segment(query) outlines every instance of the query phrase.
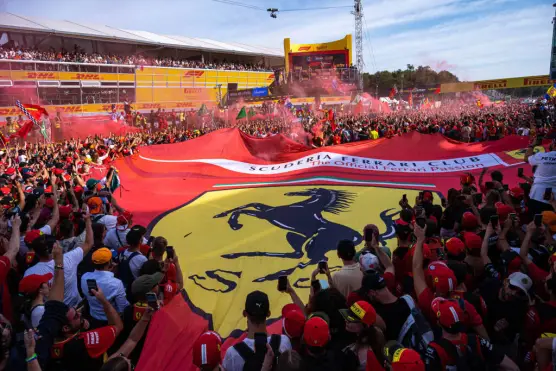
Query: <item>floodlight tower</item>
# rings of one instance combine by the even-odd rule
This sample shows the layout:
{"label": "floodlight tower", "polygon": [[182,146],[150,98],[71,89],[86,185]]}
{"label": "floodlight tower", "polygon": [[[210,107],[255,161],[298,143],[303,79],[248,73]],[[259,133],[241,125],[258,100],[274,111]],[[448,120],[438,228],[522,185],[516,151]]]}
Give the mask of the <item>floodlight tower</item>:
{"label": "floodlight tower", "polygon": [[354,10],[352,13],[355,19],[355,38],[356,60],[357,75],[356,77],[357,87],[359,92],[362,92],[363,88],[362,72],[364,67],[363,52],[363,11],[362,0],[354,0]]}

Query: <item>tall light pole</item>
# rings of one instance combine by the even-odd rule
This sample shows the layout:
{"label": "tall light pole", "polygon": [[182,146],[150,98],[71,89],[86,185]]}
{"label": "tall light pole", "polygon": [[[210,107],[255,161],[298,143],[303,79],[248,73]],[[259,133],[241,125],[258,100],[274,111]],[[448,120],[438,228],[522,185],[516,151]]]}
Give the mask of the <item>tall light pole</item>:
{"label": "tall light pole", "polygon": [[[551,49],[551,58],[550,67],[549,71],[550,71],[549,75],[551,80],[556,80],[556,13],[555,16],[552,21],[553,25],[553,33]],[[556,3],[555,2],[552,6],[556,8]]]}
{"label": "tall light pole", "polygon": [[354,0],[354,10],[352,13],[355,19],[355,38],[356,60],[357,75],[356,77],[357,87],[359,92],[363,92],[363,84],[362,75],[364,66],[363,53],[363,8],[361,0]]}

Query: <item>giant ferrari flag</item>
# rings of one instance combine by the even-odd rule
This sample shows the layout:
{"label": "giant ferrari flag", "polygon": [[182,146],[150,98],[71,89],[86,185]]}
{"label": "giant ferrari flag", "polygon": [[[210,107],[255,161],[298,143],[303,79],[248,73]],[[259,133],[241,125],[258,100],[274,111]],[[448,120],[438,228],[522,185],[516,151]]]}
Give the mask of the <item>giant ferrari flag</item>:
{"label": "giant ferrari flag", "polygon": [[[500,170],[508,184],[518,184],[516,168],[522,161],[528,138],[512,136],[497,141],[465,144],[449,140],[439,134],[426,135],[413,132],[404,136],[315,149],[308,148],[281,135],[260,139],[253,138],[235,129],[224,129],[187,142],[142,148],[137,157],[118,160],[119,175],[126,188],[118,202],[123,206],[134,205],[134,221],[147,225],[152,236],[164,235],[175,249],[184,273],[184,292],[154,317],[137,370],[191,370],[191,344],[204,329],[211,328],[227,339],[223,351],[247,328],[242,314],[246,296],[251,291],[262,290],[270,296],[272,321],[279,319],[281,308],[291,300],[276,290],[278,277],[285,274],[303,300],[308,300],[311,273],[321,259],[327,259],[333,272],[342,265],[335,252],[339,240],[350,239],[361,249],[363,245],[362,230],[366,224],[376,224],[380,230],[379,243],[390,248],[397,246],[392,226],[400,211],[398,203],[403,193],[412,201],[420,190],[431,190],[436,197],[459,185],[461,175],[468,173],[478,176],[485,167]],[[273,329],[280,331],[280,322],[275,322]]]}

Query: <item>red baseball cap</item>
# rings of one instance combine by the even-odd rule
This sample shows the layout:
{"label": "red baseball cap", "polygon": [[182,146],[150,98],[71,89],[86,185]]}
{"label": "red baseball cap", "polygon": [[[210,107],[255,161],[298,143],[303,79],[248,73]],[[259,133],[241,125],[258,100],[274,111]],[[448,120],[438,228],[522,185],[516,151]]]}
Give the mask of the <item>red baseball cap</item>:
{"label": "red baseball cap", "polygon": [[462,217],[462,227],[465,229],[469,229],[476,228],[479,224],[478,218],[472,213],[470,212],[465,212]]}
{"label": "red baseball cap", "polygon": [[125,211],[117,217],[117,224],[121,226],[122,225],[127,225],[131,221],[132,217],[133,216],[131,212],[127,211]]}
{"label": "red baseball cap", "polygon": [[518,199],[522,199],[524,196],[524,191],[520,186],[511,188],[509,193],[511,197]]}
{"label": "red baseball cap", "polygon": [[463,321],[464,316],[464,312],[460,307],[458,303],[452,300],[448,300],[441,298],[436,298],[432,301],[431,306],[432,312],[435,313],[439,323],[442,327],[449,328]]}
{"label": "red baseball cap", "polygon": [[497,202],[495,205],[500,221],[505,221],[510,213],[514,212],[514,209],[507,205],[501,202]]}
{"label": "red baseball cap", "polygon": [[408,348],[404,348],[403,345],[395,341],[388,341],[384,348],[384,355],[390,366],[390,370],[395,371],[425,371],[425,367],[421,357],[417,351]]}
{"label": "red baseball cap", "polygon": [[14,174],[15,174],[16,169],[14,168],[8,168],[7,170],[6,168],[5,174],[10,176]]}
{"label": "red baseball cap", "polygon": [[37,238],[39,237],[44,233],[39,230],[35,229],[30,231],[25,234],[24,241],[27,245],[29,245]]}
{"label": "red baseball cap", "polygon": [[465,252],[465,244],[460,239],[456,237],[453,237],[446,241],[445,246],[446,249],[449,255],[456,256],[460,255]]}
{"label": "red baseball cap", "polygon": [[363,323],[368,326],[373,325],[376,321],[376,312],[373,306],[369,303],[365,301],[358,301],[353,303],[349,309],[341,309],[339,310],[342,315],[346,321],[351,322],[359,322]]}
{"label": "red baseball cap", "polygon": [[[67,219],[71,215],[72,211],[73,210],[71,206],[67,205],[65,205],[59,207],[59,214],[61,218]],[[49,198],[47,201],[50,200]]]}
{"label": "red baseball cap", "polygon": [[305,327],[306,320],[305,316],[301,308],[295,304],[291,303],[284,306],[282,309],[283,326],[284,334],[291,338],[300,338],[303,333],[304,325]]}
{"label": "red baseball cap", "polygon": [[43,275],[32,274],[25,277],[20,281],[19,286],[19,292],[27,294],[32,294],[38,291],[43,283],[49,282],[53,277],[53,273],[48,273]]}
{"label": "red baseball cap", "polygon": [[482,240],[481,237],[476,234],[472,232],[465,232],[462,234],[465,245],[469,250],[477,249],[481,249],[482,244]]}
{"label": "red baseball cap", "polygon": [[445,294],[450,292],[454,290],[457,285],[457,281],[455,275],[453,271],[447,267],[439,269],[436,273],[432,275],[432,279],[434,291],[437,293]]}
{"label": "red baseball cap", "polygon": [[463,185],[467,185],[467,186],[475,183],[475,179],[473,175],[469,173],[465,173],[467,174],[462,174],[460,177],[460,183]]}
{"label": "red baseball cap", "polygon": [[303,334],[303,339],[305,343],[309,346],[316,347],[324,347],[328,343],[330,339],[330,335],[329,326],[327,322],[323,318],[314,316],[309,319],[305,324]]}
{"label": "red baseball cap", "polygon": [[51,209],[54,208],[54,200],[51,198],[47,198],[45,201],[45,206]]}
{"label": "red baseball cap", "polygon": [[221,361],[221,350],[222,341],[220,337],[216,332],[209,331],[202,334],[195,342],[193,348],[193,362],[196,367],[211,368],[217,367]]}
{"label": "red baseball cap", "polygon": [[53,174],[56,175],[60,175],[64,173],[64,170],[59,168],[55,168],[53,171]]}

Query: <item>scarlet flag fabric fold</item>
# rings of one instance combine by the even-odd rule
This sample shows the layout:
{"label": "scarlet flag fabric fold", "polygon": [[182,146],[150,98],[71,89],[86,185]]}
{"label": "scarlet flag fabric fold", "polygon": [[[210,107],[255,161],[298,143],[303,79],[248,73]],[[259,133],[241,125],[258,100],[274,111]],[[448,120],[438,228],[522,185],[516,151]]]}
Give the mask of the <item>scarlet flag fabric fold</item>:
{"label": "scarlet flag fabric fold", "polygon": [[12,137],[19,137],[25,139],[32,129],[34,124],[32,121],[27,121],[16,133],[12,134],[11,138]]}
{"label": "scarlet flag fabric fold", "polygon": [[44,107],[38,105],[30,104],[22,104],[22,105],[36,120],[40,120],[42,115],[49,116],[48,113]]}

